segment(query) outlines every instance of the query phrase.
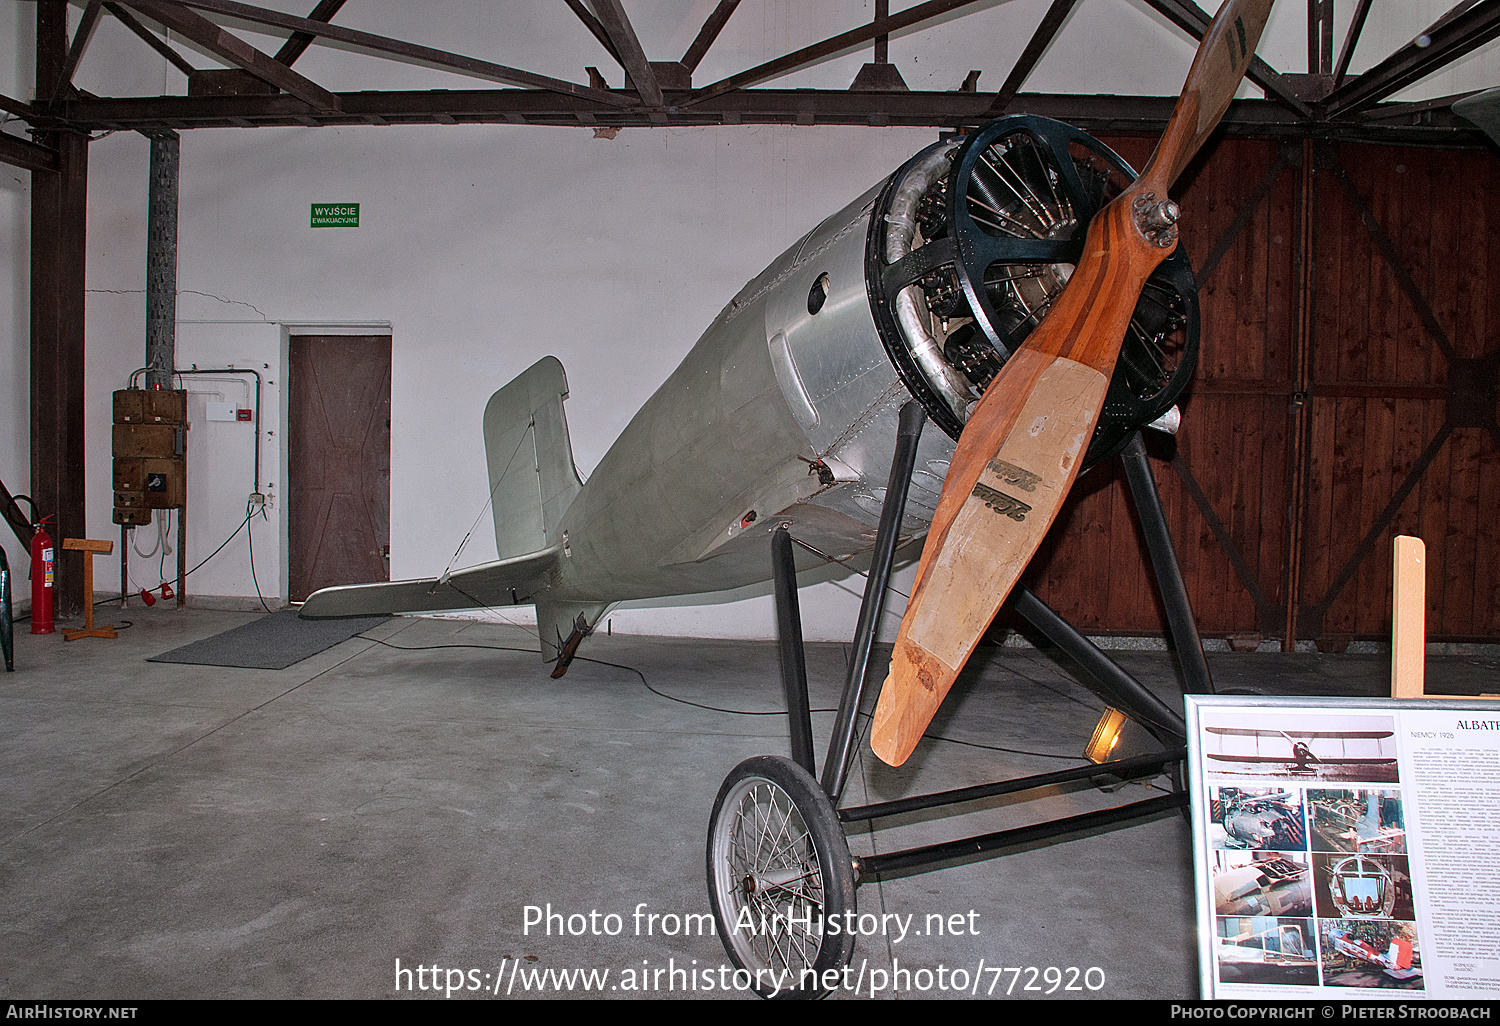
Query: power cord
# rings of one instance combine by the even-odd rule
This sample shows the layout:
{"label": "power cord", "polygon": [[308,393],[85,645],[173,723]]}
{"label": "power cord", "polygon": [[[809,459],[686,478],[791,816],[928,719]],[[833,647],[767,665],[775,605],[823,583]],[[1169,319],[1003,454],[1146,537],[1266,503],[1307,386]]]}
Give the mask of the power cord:
{"label": "power cord", "polygon": [[[651,685],[644,673],[635,667],[584,656],[576,656],[574,661],[592,663],[622,670],[634,674],[646,690],[663,699],[679,704],[706,711],[729,715],[746,716],[787,716],[786,710],[758,711],[724,708],[691,701],[666,693]],[[1025,750],[985,744],[928,733],[922,737],[932,740],[1003,753],[1080,762],[1085,761],[1081,756]],[[540,655],[540,650],[510,646],[471,644],[444,644],[425,646],[401,646],[359,633],[355,636],[391,648],[406,651],[421,651],[443,649],[477,649],[518,652]],[[819,714],[837,713],[837,708],[816,708],[808,711]],[[860,712],[859,717],[865,720],[872,719],[871,714]]]}

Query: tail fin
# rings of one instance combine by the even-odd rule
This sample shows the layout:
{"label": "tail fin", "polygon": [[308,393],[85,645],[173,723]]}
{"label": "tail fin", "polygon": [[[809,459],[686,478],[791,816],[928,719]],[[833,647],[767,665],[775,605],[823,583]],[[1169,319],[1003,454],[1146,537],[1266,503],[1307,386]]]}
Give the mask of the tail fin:
{"label": "tail fin", "polygon": [[573,461],[563,404],[569,391],[563,366],[556,358],[548,355],[492,395],[484,411],[483,424],[498,556],[502,560],[537,552],[556,543],[560,519],[582,486]]}
{"label": "tail fin", "polygon": [[1413,944],[1405,938],[1393,938],[1387,957],[1393,963],[1394,968],[1403,970],[1411,968],[1413,960]]}

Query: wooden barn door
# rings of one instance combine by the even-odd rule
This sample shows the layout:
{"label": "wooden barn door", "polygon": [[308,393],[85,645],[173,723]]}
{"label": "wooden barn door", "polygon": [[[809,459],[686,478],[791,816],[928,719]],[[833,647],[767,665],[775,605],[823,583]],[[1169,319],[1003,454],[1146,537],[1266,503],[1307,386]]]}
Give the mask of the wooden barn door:
{"label": "wooden barn door", "polygon": [[290,341],[289,418],[289,579],[291,601],[302,601],[315,590],[328,586],[389,580],[389,508],[391,341],[388,336],[293,336]]}
{"label": "wooden barn door", "polygon": [[[1190,597],[1205,635],[1341,650],[1351,640],[1389,638],[1392,536],[1418,534],[1428,545],[1427,632],[1433,640],[1500,640],[1500,441],[1500,161],[1490,151],[1230,139],[1213,146],[1179,185],[1187,250],[1199,280],[1204,325],[1199,366],[1183,401],[1183,427],[1175,439],[1147,438]],[[1115,464],[1093,468],[1079,481],[1025,579],[1041,598],[1090,633],[1164,634],[1166,623],[1141,551],[1140,529]],[[1138,167],[1155,140],[1107,139]]]}
{"label": "wooden barn door", "polygon": [[1389,636],[1391,615],[1391,547],[1394,534],[1420,535],[1427,545],[1427,629],[1430,639],[1493,641],[1500,633],[1500,533],[1493,518],[1500,509],[1500,426],[1497,422],[1497,374],[1500,362],[1500,162],[1489,151],[1346,145],[1321,149],[1316,163],[1316,200],[1319,217],[1314,333],[1309,363],[1309,391],[1302,540],[1296,636],[1336,648],[1350,638]]}

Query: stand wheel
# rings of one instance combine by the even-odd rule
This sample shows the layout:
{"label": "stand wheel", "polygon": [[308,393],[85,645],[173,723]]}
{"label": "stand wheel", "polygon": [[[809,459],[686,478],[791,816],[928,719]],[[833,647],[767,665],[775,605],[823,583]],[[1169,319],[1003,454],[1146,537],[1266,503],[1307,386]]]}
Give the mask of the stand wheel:
{"label": "stand wheel", "polygon": [[818,997],[828,990],[820,982],[825,969],[843,970],[852,956],[855,938],[845,929],[845,913],[856,911],[854,871],[847,842],[833,805],[814,778],[799,765],[785,758],[762,756],[743,761],[725,779],[713,808],[707,845],[707,875],[710,898],[721,939],[733,964],[754,976],[753,988],[764,997]]}

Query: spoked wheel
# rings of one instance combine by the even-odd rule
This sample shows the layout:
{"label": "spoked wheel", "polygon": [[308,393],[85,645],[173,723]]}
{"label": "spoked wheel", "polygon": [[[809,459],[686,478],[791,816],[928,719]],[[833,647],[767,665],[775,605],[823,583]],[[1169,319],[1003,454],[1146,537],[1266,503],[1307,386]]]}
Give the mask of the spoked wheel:
{"label": "spoked wheel", "polygon": [[725,779],[713,809],[707,847],[708,888],[721,940],[734,964],[754,977],[753,988],[763,996],[818,997],[827,990],[818,981],[826,969],[843,969],[853,955],[854,937],[843,928],[846,912],[856,911],[854,872],[846,840],[830,799],[810,774],[789,759],[764,756],[743,761]]}

